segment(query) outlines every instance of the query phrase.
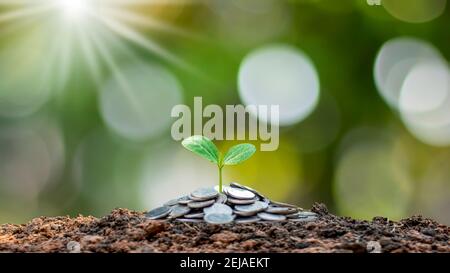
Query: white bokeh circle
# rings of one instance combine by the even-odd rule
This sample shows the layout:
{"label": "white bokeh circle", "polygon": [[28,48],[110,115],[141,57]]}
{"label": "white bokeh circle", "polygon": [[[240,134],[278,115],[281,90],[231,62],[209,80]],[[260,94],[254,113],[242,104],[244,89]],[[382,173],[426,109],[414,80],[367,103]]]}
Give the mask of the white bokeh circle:
{"label": "white bokeh circle", "polygon": [[404,160],[404,150],[400,152],[394,148],[395,140],[397,136],[370,130],[354,131],[348,134],[348,137],[344,138],[343,147],[336,166],[333,192],[339,209],[344,214],[357,218],[366,219],[370,219],[376,215],[383,215],[395,219],[399,219],[405,216],[412,197],[413,188],[412,180],[406,167],[408,162]]}
{"label": "white bokeh circle", "polygon": [[386,11],[394,17],[402,21],[410,23],[422,23],[431,21],[437,18],[442,15],[445,11],[447,0],[382,0],[382,4]]}
{"label": "white bokeh circle", "polygon": [[[20,45],[13,44],[8,46],[0,51],[0,116],[10,118],[23,117],[31,115],[38,111],[51,97],[51,86],[48,81],[49,77],[48,64],[44,53],[46,49],[41,40],[34,40],[35,35],[31,35],[29,39],[20,40]],[[28,46],[32,43],[33,47]]]}
{"label": "white bokeh circle", "polygon": [[[240,67],[238,79],[239,94],[244,104],[249,105],[279,105],[280,114],[279,119],[279,125],[292,125],[305,119],[316,108],[320,95],[320,85],[317,71],[310,59],[302,52],[294,47],[283,45],[274,45],[258,49],[250,53],[243,61]],[[251,113],[262,121],[267,123],[267,116],[256,113]]]}
{"label": "white bokeh circle", "polygon": [[434,46],[427,42],[419,39],[408,37],[399,37],[387,41],[381,48],[377,55],[374,67],[374,77],[377,88],[381,96],[392,108],[397,109],[401,89],[405,79],[411,69],[418,63],[444,59],[440,53]]}
{"label": "white bokeh circle", "polygon": [[400,113],[403,121],[410,132],[421,141],[434,146],[445,146],[450,145],[450,70],[447,63],[437,62],[419,63],[410,72],[406,78],[401,91],[399,106]]}
{"label": "white bokeh circle", "polygon": [[133,140],[145,140],[159,135],[170,127],[171,119],[171,110],[174,106],[182,103],[182,88],[175,76],[163,67],[153,64],[136,63],[127,66],[120,71],[120,73],[115,73],[105,84],[101,93],[100,100],[100,107],[102,116],[108,126],[115,132],[121,136]]}

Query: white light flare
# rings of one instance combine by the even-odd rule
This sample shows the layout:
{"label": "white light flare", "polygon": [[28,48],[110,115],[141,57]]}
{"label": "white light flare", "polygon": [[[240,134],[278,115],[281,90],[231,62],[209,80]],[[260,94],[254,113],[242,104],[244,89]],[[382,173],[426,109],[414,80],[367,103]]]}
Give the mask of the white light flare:
{"label": "white light flare", "polygon": [[[148,9],[134,9],[138,6],[146,7],[153,6],[164,7],[168,5],[184,5],[198,2],[198,0],[175,0],[167,2],[166,0],[0,0],[0,32],[14,30],[16,34],[23,30],[24,36],[29,36],[29,28],[38,33],[48,34],[44,39],[43,48],[48,48],[43,53],[40,59],[34,62],[33,67],[39,67],[43,71],[47,71],[49,76],[43,79],[45,85],[49,87],[52,94],[63,90],[70,79],[73,69],[78,65],[85,65],[90,71],[94,82],[100,87],[104,79],[104,72],[103,67],[116,74],[117,67],[113,64],[118,62],[119,56],[128,55],[127,59],[132,63],[140,59],[133,53],[133,45],[141,48],[164,60],[198,76],[204,76],[199,71],[170,52],[149,35],[142,33],[142,28],[170,33],[193,39],[198,39],[194,34],[181,30],[167,22],[160,21],[150,13]],[[17,80],[15,78],[7,77],[0,73],[0,82]],[[0,41],[6,43],[12,48],[17,48],[17,42]],[[31,109],[23,113],[28,115],[38,109]],[[10,84],[23,84],[20,79]],[[17,97],[18,106],[23,97]],[[76,61],[83,58],[85,63]],[[36,44],[34,40],[27,44]]]}
{"label": "white light flare", "polygon": [[84,0],[58,0],[58,5],[61,9],[66,17],[72,20],[80,20],[88,14],[93,8],[92,1]]}

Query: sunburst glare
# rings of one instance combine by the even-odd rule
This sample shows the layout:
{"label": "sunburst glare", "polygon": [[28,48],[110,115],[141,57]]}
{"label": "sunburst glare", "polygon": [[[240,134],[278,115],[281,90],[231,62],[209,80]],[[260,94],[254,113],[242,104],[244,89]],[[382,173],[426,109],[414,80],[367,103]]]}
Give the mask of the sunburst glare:
{"label": "sunburst glare", "polygon": [[[194,38],[190,33],[161,20],[149,13],[148,7],[154,6],[163,7],[173,5],[182,5],[198,2],[197,0],[133,0],[129,1],[117,0],[0,0],[0,38],[13,34],[25,37],[39,37],[40,42],[44,41],[42,55],[35,66],[37,70],[48,71],[46,81],[49,91],[62,90],[70,78],[74,63],[80,64],[79,59],[83,60],[82,65],[86,66],[95,83],[99,84],[104,80],[102,76],[102,66],[116,74],[120,71],[118,64],[118,56],[126,55],[128,60],[137,58],[132,51],[133,46],[144,49],[165,61],[189,71],[197,73],[194,68],[166,49],[145,32],[146,29]],[[19,45],[19,41],[8,39],[8,47],[13,49]],[[13,92],[8,90],[0,90],[0,97],[5,97],[4,93]]]}
{"label": "sunburst glare", "polygon": [[67,17],[75,19],[80,19],[95,7],[92,5],[93,1],[83,0],[59,0],[58,3],[60,7]]}

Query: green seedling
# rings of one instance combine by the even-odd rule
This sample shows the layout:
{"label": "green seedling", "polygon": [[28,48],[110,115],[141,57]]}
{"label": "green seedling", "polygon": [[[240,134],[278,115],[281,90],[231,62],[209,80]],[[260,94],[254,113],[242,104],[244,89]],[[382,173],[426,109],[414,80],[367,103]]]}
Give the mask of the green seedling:
{"label": "green seedling", "polygon": [[219,192],[222,192],[222,170],[224,166],[231,165],[236,165],[250,158],[256,151],[256,149],[254,145],[246,143],[237,145],[230,148],[227,153],[223,156],[216,146],[211,140],[206,137],[199,135],[194,135],[184,140],[182,143],[183,146],[190,151],[200,156],[217,165],[219,172]]}

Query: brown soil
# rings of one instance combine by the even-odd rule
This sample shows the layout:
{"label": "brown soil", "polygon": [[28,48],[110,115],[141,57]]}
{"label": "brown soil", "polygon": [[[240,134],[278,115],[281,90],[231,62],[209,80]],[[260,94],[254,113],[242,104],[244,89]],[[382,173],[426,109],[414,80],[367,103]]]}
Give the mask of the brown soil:
{"label": "brown soil", "polygon": [[293,222],[277,223],[239,224],[219,226],[200,223],[188,223],[147,220],[143,213],[120,209],[115,210],[110,214],[102,218],[80,216],[75,218],[63,217],[50,218],[46,217],[37,218],[24,225],[12,225],[8,224],[0,226],[0,252],[379,252],[450,252],[449,227],[419,216],[415,216],[396,222],[377,216],[371,221],[361,221],[329,214],[325,206],[317,203],[311,210],[321,215],[318,221],[307,223]]}

